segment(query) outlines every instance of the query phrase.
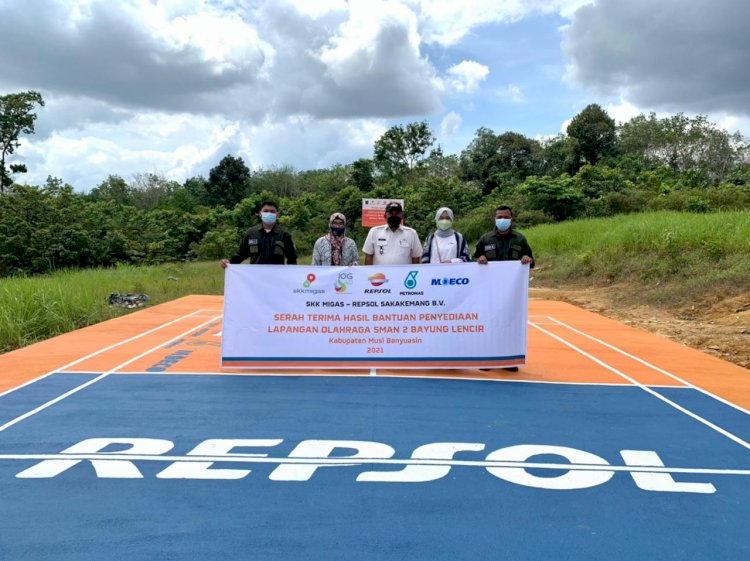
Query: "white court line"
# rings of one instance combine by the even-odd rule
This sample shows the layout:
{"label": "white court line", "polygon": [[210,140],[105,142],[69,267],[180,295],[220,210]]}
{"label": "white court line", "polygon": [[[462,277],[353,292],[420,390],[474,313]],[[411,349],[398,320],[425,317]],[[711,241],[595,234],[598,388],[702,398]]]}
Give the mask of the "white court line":
{"label": "white court line", "polygon": [[190,462],[316,465],[341,466],[379,465],[415,466],[435,466],[499,468],[542,469],[573,471],[613,471],[618,472],[729,475],[750,476],[750,469],[687,468],[660,466],[625,466],[606,464],[580,464],[493,460],[417,459],[352,458],[312,457],[301,458],[281,457],[259,457],[255,455],[231,454],[215,456],[183,455],[150,455],[106,453],[102,454],[87,454],[61,453],[59,454],[0,454],[0,460],[17,460],[21,461],[38,460],[122,461]]}
{"label": "white court line", "polygon": [[[291,374],[287,372],[251,372],[245,371],[223,372],[193,372],[181,371],[155,372],[127,372],[128,375],[140,375],[152,377],[157,376],[171,376],[178,375],[201,376],[259,377],[284,377],[297,378],[301,377],[318,378],[366,378],[370,376],[366,369],[362,369],[361,373],[355,374],[346,373],[336,374],[327,373]],[[632,384],[620,383],[573,382],[501,378],[493,378],[458,376],[412,375],[381,375],[376,376],[381,379],[398,379],[402,378],[411,379],[440,380],[490,382],[541,384],[581,386],[603,386],[608,387],[631,388]],[[648,387],[681,390],[691,390],[688,386],[648,385]],[[98,374],[101,372],[83,372],[69,371],[65,374]]]}
{"label": "white court line", "polygon": [[655,391],[590,354],[570,343],[564,339],[532,323],[532,326],[562,343],[616,374],[629,381],[634,385],[639,387],[643,390],[676,409],[689,416],[733,441],[747,449],[750,450],[750,443],[747,442],[726,430],[672,401]]}
{"label": "white court line", "polygon": [[189,334],[196,329],[215,320],[219,315],[201,324],[197,327],[192,327],[188,330],[130,359],[95,378],[65,393],[6,423],[0,427],[0,432],[37,413],[55,404],[89,386],[105,378],[119,369],[159,349],[173,341]]}
{"label": "white court line", "polygon": [[29,381],[19,386],[12,388],[0,393],[0,397],[2,397],[41,380],[57,372],[60,372],[72,366],[112,349],[152,333],[170,325],[188,318],[193,317],[203,311],[202,308],[191,313],[170,321],[144,332],[101,349],[67,364]]}
{"label": "white court line", "polygon": [[636,361],[687,386],[740,411],[750,415],[750,411],[745,409],[740,406],[733,403],[695,385],[661,368],[606,342],[588,334],[560,321],[553,317],[546,316],[557,324],[594,341]]}

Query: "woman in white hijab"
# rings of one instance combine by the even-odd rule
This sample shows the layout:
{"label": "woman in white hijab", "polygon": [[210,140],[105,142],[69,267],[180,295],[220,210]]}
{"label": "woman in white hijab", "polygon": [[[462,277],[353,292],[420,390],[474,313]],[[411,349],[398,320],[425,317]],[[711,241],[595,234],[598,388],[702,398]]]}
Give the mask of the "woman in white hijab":
{"label": "woman in white hijab", "polygon": [[437,229],[426,238],[421,263],[453,263],[468,262],[472,260],[465,240],[461,234],[453,229],[454,215],[452,210],[446,206],[437,210],[435,217]]}

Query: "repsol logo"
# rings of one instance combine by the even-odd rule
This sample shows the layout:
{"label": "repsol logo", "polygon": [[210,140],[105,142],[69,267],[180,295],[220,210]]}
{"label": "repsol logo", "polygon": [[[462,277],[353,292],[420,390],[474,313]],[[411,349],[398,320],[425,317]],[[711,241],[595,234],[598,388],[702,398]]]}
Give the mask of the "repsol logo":
{"label": "repsol logo", "polygon": [[[160,479],[215,480],[238,480],[251,476],[251,470],[242,468],[272,464],[275,468],[265,477],[272,481],[310,481],[320,469],[340,469],[343,481],[350,481],[355,473],[357,483],[425,483],[445,478],[454,467],[461,467],[454,477],[459,478],[466,469],[478,469],[487,472],[489,482],[498,480],[526,487],[551,490],[576,490],[604,485],[617,474],[630,478],[637,488],[646,491],[712,494],[717,491],[711,483],[684,481],[691,475],[733,475],[732,470],[709,470],[697,468],[666,467],[656,452],[644,450],[620,450],[623,465],[614,465],[598,455],[572,447],[532,444],[522,444],[504,447],[485,453],[486,444],[474,442],[435,442],[423,444],[412,451],[409,458],[396,458],[396,449],[382,442],[353,440],[302,440],[285,455],[271,455],[266,451],[285,442],[279,438],[253,439],[205,439],[184,455],[168,454],[175,447],[171,440],[151,438],[92,438],[81,441],[57,454],[1,454],[0,461],[20,461],[26,466],[30,460],[42,460],[15,475],[21,479],[49,479],[73,469],[91,468],[98,479],[142,479],[144,475],[139,468],[147,463],[166,464],[154,477]],[[673,473],[683,481],[676,481]]]}
{"label": "repsol logo", "polygon": [[161,360],[155,364],[145,369],[146,372],[162,372],[167,370],[167,369],[183,360],[194,351],[183,350],[179,350],[166,356]]}
{"label": "repsol logo", "polygon": [[465,285],[469,285],[471,279],[463,277],[465,278],[447,278],[431,279],[431,285],[434,286]]}

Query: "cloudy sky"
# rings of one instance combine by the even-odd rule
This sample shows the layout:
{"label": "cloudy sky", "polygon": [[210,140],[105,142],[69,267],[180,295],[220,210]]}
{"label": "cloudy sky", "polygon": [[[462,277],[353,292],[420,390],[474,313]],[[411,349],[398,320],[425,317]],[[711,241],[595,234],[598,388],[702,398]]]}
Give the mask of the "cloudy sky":
{"label": "cloudy sky", "polygon": [[205,175],[226,154],[241,156],[252,169],[286,165],[308,170],[372,156],[373,143],[389,126],[427,119],[445,153],[460,153],[482,125],[499,133],[509,130],[535,137],[554,135],[587,104],[597,102],[621,121],[641,112],[705,114],[718,125],[750,137],[750,2],[744,0],[57,0],[0,0],[0,94],[38,89],[47,103],[38,113],[35,135],[26,139],[11,162],[25,162],[30,172],[17,179],[39,185],[50,174],[86,192],[114,173],[130,181],[137,173],[152,172],[180,181],[195,175]]}

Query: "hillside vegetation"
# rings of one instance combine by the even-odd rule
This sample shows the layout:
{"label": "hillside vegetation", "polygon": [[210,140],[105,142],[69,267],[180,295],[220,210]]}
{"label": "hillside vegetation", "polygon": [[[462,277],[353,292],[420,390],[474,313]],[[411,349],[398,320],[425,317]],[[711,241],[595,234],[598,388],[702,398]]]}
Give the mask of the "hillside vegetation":
{"label": "hillside vegetation", "polygon": [[[541,225],[524,230],[537,258],[537,267],[532,273],[532,293],[551,299],[560,298],[677,339],[744,365],[750,364],[750,211],[702,214],[670,212],[655,212]],[[109,293],[148,293],[151,305],[189,294],[223,294],[223,273],[215,261],[143,266],[120,265],[114,268],[59,272],[49,275],[0,279],[0,348],[2,352],[129,312],[107,306]],[[721,333],[720,317],[729,317],[726,331]],[[309,256],[299,262],[309,263]]]}
{"label": "hillside vegetation", "polygon": [[600,219],[583,220],[534,227],[527,232],[543,264],[536,276],[539,283],[550,286],[568,286],[624,284],[644,303],[673,307],[698,302],[708,296],[734,297],[750,291],[750,211],[705,214],[668,212],[654,212]]}
{"label": "hillside vegetation", "polygon": [[290,230],[300,253],[311,253],[314,241],[327,230],[329,216],[336,211],[346,214],[349,233],[360,244],[367,233],[361,222],[362,199],[404,199],[408,223],[423,236],[435,227],[434,213],[441,206],[454,210],[457,227],[471,240],[491,227],[495,206],[510,205],[519,228],[652,211],[677,211],[697,214],[750,209],[750,146],[740,137],[707,122],[705,118],[639,116],[619,126],[599,107],[593,104],[573,118],[567,134],[540,142],[515,132],[497,133],[482,127],[460,155],[444,155],[426,122],[390,127],[374,144],[372,158],[323,169],[297,171],[290,167],[250,170],[241,158],[227,154],[206,176],[191,177],[181,183],[153,174],[142,174],[129,182],[113,174],[86,194],[52,176],[42,186],[10,184],[0,196],[0,277],[50,273],[62,269],[108,267],[120,264],[149,265],[168,262],[216,259],[233,255],[245,230],[259,222],[258,210],[265,199],[278,202],[281,225]]}

